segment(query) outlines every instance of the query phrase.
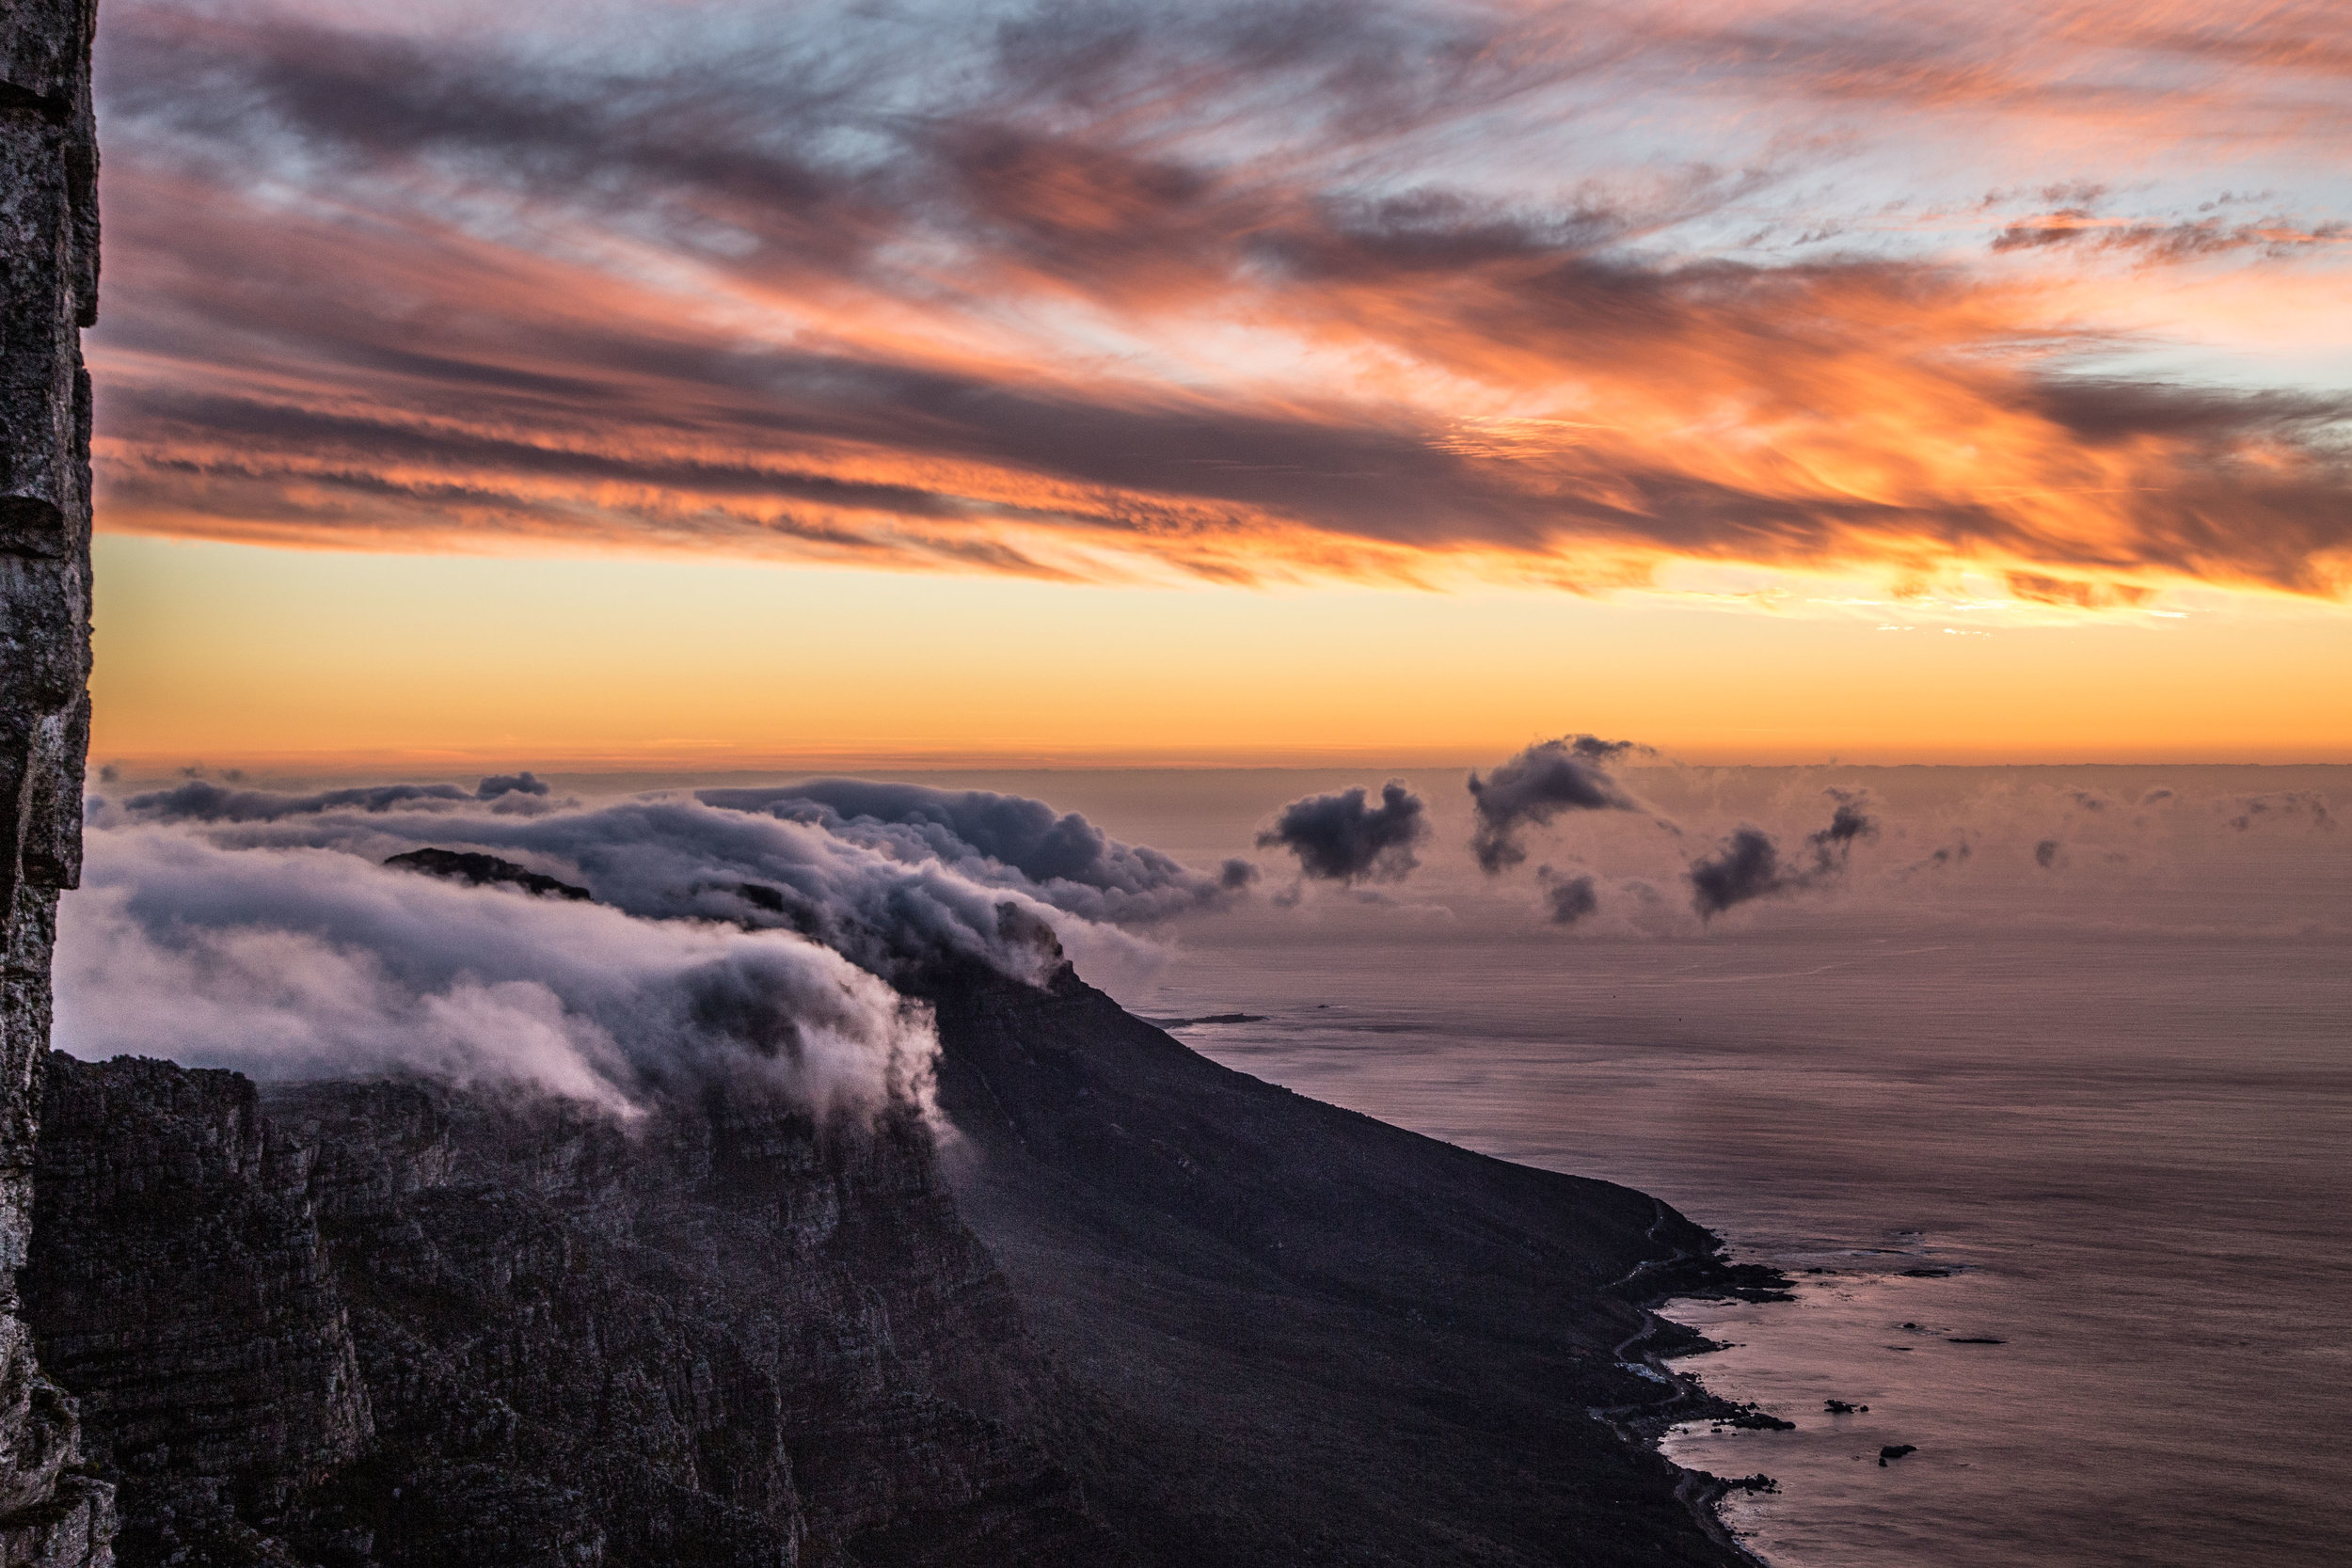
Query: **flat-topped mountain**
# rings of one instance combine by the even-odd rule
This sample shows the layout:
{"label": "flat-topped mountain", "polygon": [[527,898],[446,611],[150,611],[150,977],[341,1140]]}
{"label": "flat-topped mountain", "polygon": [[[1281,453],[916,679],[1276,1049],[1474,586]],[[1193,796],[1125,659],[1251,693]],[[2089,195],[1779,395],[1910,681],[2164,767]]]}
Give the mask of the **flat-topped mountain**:
{"label": "flat-topped mountain", "polygon": [[94,1468],[119,1487],[123,1564],[1038,1564],[1726,1562],[1731,1557],[1676,1497],[1677,1471],[1587,1412],[1666,1396],[1613,1354],[1645,1321],[1613,1287],[1653,1261],[1708,1255],[1707,1234],[1642,1194],[1483,1158],[1295,1095],[1206,1061],[1063,969],[1041,990],[971,966],[916,987],[939,1014],[941,1133],[911,1108],[820,1120],[769,1093],[708,1089],[628,1122],[554,1100],[391,1082],[269,1085],[131,1057],[99,1065],[51,1056],[25,1307],[51,1374],[78,1398]]}

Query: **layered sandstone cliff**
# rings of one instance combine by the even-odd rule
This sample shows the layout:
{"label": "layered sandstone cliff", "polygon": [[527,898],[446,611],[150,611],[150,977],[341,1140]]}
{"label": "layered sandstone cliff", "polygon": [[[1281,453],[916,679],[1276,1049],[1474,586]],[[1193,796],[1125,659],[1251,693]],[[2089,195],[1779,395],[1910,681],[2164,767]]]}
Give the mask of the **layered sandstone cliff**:
{"label": "layered sandstone cliff", "polygon": [[72,1407],[40,1371],[16,1306],[15,1277],[28,1246],[37,1111],[33,1076],[49,1040],[51,953],[57,894],[79,877],[81,789],[87,732],[90,387],[80,355],[80,330],[95,321],[98,261],[97,156],[88,82],[95,0],[13,0],[0,10],[0,949],[6,967],[0,974],[0,1568],[106,1561],[107,1489],[72,1473],[77,1451]]}

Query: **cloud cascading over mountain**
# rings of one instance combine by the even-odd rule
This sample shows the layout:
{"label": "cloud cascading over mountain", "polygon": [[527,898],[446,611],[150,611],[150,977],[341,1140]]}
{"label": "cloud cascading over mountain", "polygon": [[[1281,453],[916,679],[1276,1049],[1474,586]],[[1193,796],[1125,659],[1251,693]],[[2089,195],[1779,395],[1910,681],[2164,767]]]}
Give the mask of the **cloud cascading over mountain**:
{"label": "cloud cascading over mountain", "polygon": [[[59,1041],[86,1057],[126,1050],[277,1077],[410,1070],[454,1082],[523,1085],[626,1113],[711,1073],[764,1075],[814,1105],[856,1108],[923,1099],[933,1044],[923,1013],[892,987],[965,962],[1038,982],[1070,951],[1106,959],[1139,950],[1120,927],[1232,901],[1249,879],[1243,861],[1213,876],[1024,797],[831,779],[786,788],[646,798],[596,804],[548,800],[545,784],[527,774],[487,778],[480,787],[401,784],[290,794],[194,782],[89,806],[87,891],[66,906]],[[510,874],[452,880],[419,871],[505,863]],[[532,895],[531,888],[588,890],[594,900]]]}
{"label": "cloud cascading over mountain", "polygon": [[[501,793],[486,803],[454,785],[389,785],[295,795],[223,788],[202,780],[92,807],[91,825],[100,832],[133,824],[183,825],[215,843],[243,847],[334,849],[379,860],[424,846],[491,852],[589,887],[597,899],[643,918],[693,917],[800,931],[883,974],[945,960],[980,961],[1031,978],[1041,961],[1035,932],[1051,927],[1107,953],[1133,947],[1120,927],[1151,924],[1190,909],[1220,907],[1247,891],[1248,863],[1230,862],[1216,875],[1198,871],[1157,850],[1114,840],[1082,817],[1022,797],[836,779],[774,788],[635,798],[586,806]],[[1008,903],[1023,916],[1008,927]]]}
{"label": "cloud cascading over mountain", "polygon": [[762,1081],[820,1110],[871,1110],[925,1098],[935,1043],[927,1019],[884,983],[826,948],[787,933],[644,918],[609,906],[539,897],[507,886],[470,887],[389,867],[339,848],[228,847],[183,829],[128,827],[91,833],[84,893],[64,906],[57,985],[57,1044],[89,1060],[127,1052],[278,1078],[413,1072],[459,1085],[530,1088],[632,1116],[653,1096],[690,1090],[706,1080]]}

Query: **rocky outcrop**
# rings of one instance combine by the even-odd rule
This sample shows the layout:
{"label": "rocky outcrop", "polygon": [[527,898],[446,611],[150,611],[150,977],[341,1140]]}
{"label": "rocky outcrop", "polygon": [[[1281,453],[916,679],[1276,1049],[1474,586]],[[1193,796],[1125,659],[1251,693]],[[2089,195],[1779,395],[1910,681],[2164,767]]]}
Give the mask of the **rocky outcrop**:
{"label": "rocky outcrop", "polygon": [[383,863],[389,867],[410,870],[474,885],[508,885],[539,896],[552,896],[573,901],[588,901],[594,896],[589,890],[485,853],[453,851],[436,847],[426,847],[390,857]]}
{"label": "rocky outcrop", "polygon": [[780,1102],[717,1099],[663,1109],[630,1126],[564,1105],[384,1083],[255,1087],[238,1076],[128,1058],[93,1065],[53,1056],[26,1309],[61,1380],[83,1398],[92,1453],[120,1487],[125,1564],[323,1563],[337,1568],[500,1565],[1118,1563],[1121,1557],[1039,1440],[1039,1406],[1055,1402],[1002,1275],[957,1217],[927,1130],[910,1116],[822,1127]]}
{"label": "rocky outcrop", "polygon": [[0,11],[0,1565],[103,1563],[109,1528],[105,1489],[71,1473],[76,1443],[72,1407],[42,1375],[16,1310],[15,1277],[28,1245],[37,1116],[32,1078],[48,1043],[56,896],[79,879],[81,788],[87,736],[90,388],[80,353],[79,332],[96,319],[98,257],[97,157],[88,82],[95,0],[15,0]]}

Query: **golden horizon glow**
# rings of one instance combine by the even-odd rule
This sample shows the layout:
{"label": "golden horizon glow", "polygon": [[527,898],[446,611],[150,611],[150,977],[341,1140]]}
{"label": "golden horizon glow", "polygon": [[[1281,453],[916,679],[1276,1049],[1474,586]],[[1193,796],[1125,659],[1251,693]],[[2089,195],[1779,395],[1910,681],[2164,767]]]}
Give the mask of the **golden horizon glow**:
{"label": "golden horizon glow", "polygon": [[110,538],[99,543],[95,760],[155,773],[192,764],[305,771],[432,768],[769,769],[986,765],[1479,764],[1568,729],[1628,736],[1692,763],[2352,761],[2352,684],[2339,680],[2344,631],[2334,613],[2250,619],[2223,609],[2176,621],[2010,624],[1963,610],[1891,622],[1881,606],[1817,606],[1811,616],[1573,598],[1545,593],[1124,587],[666,561],[526,561],[305,552]]}

